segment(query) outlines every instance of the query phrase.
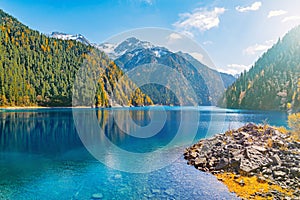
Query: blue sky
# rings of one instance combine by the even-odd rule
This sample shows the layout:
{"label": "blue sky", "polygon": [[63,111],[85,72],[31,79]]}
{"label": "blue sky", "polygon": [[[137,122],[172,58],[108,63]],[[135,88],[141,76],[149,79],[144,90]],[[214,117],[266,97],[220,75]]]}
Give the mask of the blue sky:
{"label": "blue sky", "polygon": [[59,31],[73,34],[80,33],[87,37],[91,42],[97,43],[101,43],[114,35],[133,29],[147,27],[158,27],[173,30],[185,34],[199,43],[206,51],[215,65],[217,69],[234,74],[249,68],[255,62],[257,58],[289,30],[300,23],[300,1],[296,0],[209,0],[203,0],[201,1],[191,0],[92,0],[88,1],[80,0],[0,0],[0,8],[17,18],[22,22],[32,28],[40,31],[44,33],[50,33],[53,31]]}

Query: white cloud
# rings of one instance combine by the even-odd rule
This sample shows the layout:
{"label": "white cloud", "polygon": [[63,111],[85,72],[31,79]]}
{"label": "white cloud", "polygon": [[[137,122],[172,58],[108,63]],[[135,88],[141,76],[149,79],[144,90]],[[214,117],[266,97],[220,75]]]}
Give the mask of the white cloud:
{"label": "white cloud", "polygon": [[144,0],[145,2],[151,5],[153,4],[153,1],[151,0]]}
{"label": "white cloud", "polygon": [[269,11],[268,15],[268,19],[269,18],[275,17],[287,14],[288,12],[284,10],[271,10],[273,11]]}
{"label": "white cloud", "polygon": [[151,5],[153,4],[154,0],[138,0],[141,2],[146,4]]}
{"label": "white cloud", "polygon": [[281,21],[284,23],[290,21],[300,20],[300,16],[288,16],[290,17],[286,17]]}
{"label": "white cloud", "polygon": [[232,69],[241,70],[249,69],[250,66],[249,65],[237,64],[230,64],[228,65],[227,66],[227,67]]}
{"label": "white cloud", "polygon": [[194,36],[194,34],[190,31],[185,30],[180,32],[182,33],[182,34],[188,37],[193,38]]}
{"label": "white cloud", "polygon": [[191,36],[193,36],[193,31],[198,31],[203,32],[219,26],[220,21],[219,16],[225,12],[225,8],[222,8],[216,7],[212,10],[209,10],[201,8],[196,9],[191,13],[183,13],[179,15],[180,19],[172,25],[174,26],[179,30],[183,32],[187,33]]}
{"label": "white cloud", "polygon": [[204,40],[203,45],[212,45],[214,43],[211,41],[205,41]]}
{"label": "white cloud", "polygon": [[259,10],[259,9],[262,5],[262,3],[258,1],[259,2],[254,2],[252,5],[244,7],[240,6],[237,6],[236,9],[237,11],[242,12],[255,11]]}
{"label": "white cloud", "polygon": [[168,42],[174,42],[174,41],[182,39],[182,36],[180,34],[176,33],[172,33],[168,36],[167,37]]}
{"label": "white cloud", "polygon": [[255,44],[255,45],[249,47],[244,50],[244,53],[248,55],[254,55],[259,52],[265,51],[271,46],[259,44]]}
{"label": "white cloud", "polygon": [[269,40],[267,41],[263,44],[257,44],[250,46],[243,51],[244,54],[249,55],[255,55],[255,54],[263,52],[269,49],[274,44],[274,40]]}
{"label": "white cloud", "polygon": [[190,55],[202,63],[204,63],[204,56],[201,54],[197,52],[188,53],[190,54]]}
{"label": "white cloud", "polygon": [[245,70],[248,70],[251,66],[251,65],[235,64],[229,64],[225,69],[223,68],[219,68],[218,71],[225,73],[231,74],[234,75],[239,74]]}

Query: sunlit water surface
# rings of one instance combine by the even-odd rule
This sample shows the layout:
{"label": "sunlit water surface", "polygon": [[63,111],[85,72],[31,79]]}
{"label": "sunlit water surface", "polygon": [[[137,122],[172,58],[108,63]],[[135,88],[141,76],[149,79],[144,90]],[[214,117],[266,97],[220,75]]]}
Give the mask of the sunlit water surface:
{"label": "sunlit water surface", "polygon": [[[151,152],[167,145],[177,133],[180,123],[192,123],[188,126],[197,126],[194,141],[185,141],[184,136],[171,150],[171,154],[178,155],[178,159],[166,167],[147,173],[132,173],[119,171],[108,167],[97,160],[86,150],[81,141],[74,124],[72,109],[42,109],[13,111],[5,110],[0,110],[0,199],[91,199],[93,194],[98,194],[104,199],[232,199],[236,199],[235,195],[229,192],[227,188],[212,175],[198,171],[193,167],[187,165],[182,155],[184,148],[202,138],[208,137],[231,128],[236,128],[248,122],[262,123],[266,121],[272,125],[281,126],[286,126],[287,117],[285,113],[277,112],[246,111],[221,109],[213,107],[183,108],[175,107],[160,107],[159,109],[146,107],[142,108],[102,109],[84,109],[84,112],[92,113],[98,120],[99,124],[105,135],[112,143],[129,152]],[[124,114],[129,114],[137,125],[144,126],[151,122],[155,124],[160,122],[151,120],[151,112],[162,112],[162,108],[166,115],[166,120],[161,130],[151,138],[138,138],[129,135],[120,129],[115,122],[114,117],[121,121]],[[187,118],[193,112],[197,112],[200,117],[197,123]],[[116,162],[122,160],[122,155],[109,155],[110,162]],[[157,161],[153,160],[153,162],[143,163],[144,167],[150,166]],[[159,162],[164,162],[163,156]],[[185,134],[191,134],[187,130]]]}

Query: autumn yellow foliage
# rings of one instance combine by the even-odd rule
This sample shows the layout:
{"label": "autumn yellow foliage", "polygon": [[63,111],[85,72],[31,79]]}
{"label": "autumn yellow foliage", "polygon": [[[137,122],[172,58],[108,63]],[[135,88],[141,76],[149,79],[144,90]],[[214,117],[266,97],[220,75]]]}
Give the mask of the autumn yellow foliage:
{"label": "autumn yellow foliage", "polygon": [[284,134],[290,133],[291,132],[284,127],[282,126],[280,127],[275,127],[278,131]]}
{"label": "autumn yellow foliage", "polygon": [[[293,191],[289,191],[277,185],[269,184],[269,180],[263,181],[262,181],[255,176],[250,177],[244,176],[240,176],[239,174],[238,178],[235,174],[231,173],[223,173],[221,174],[216,174],[215,176],[220,180],[229,188],[230,192],[233,192],[243,199],[251,199],[260,200],[267,199],[271,199],[275,198],[273,196],[263,197],[257,195],[256,193],[260,193],[263,194],[267,193],[272,190],[275,190],[285,194],[287,196],[293,197],[292,196]],[[240,182],[242,182],[245,184],[240,184]]]}
{"label": "autumn yellow foliage", "polygon": [[297,140],[299,141],[300,139],[300,113],[294,113],[296,114],[292,114],[288,116],[288,124],[291,129],[292,129],[293,137]]}

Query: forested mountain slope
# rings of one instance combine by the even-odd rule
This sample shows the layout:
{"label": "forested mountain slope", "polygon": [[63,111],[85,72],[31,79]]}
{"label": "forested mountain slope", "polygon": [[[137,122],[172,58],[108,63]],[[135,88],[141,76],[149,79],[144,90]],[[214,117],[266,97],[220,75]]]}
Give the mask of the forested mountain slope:
{"label": "forested mountain slope", "polygon": [[298,111],[300,108],[300,35],[300,25],[289,32],[270,49],[265,53],[263,54],[249,71],[242,74],[231,87],[228,88],[223,99],[219,104],[224,107],[233,108],[251,109],[274,110],[291,110]]}
{"label": "forested mountain slope", "polygon": [[[72,102],[72,91],[75,75],[79,68],[84,65],[95,71],[101,71],[97,85],[97,91],[94,98],[93,104],[100,106],[109,106],[109,104],[131,105],[138,105],[151,104],[152,100],[138,89],[132,94],[126,94],[122,91],[134,88],[134,84],[129,80],[123,81],[121,87],[117,85],[118,80],[123,74],[122,70],[118,67],[102,52],[91,46],[85,45],[79,42],[71,40],[62,40],[48,37],[36,31],[30,29],[11,16],[0,10],[0,106],[30,106],[34,105],[49,106],[71,106]],[[83,103],[86,97],[87,99],[89,94],[79,94]]]}

